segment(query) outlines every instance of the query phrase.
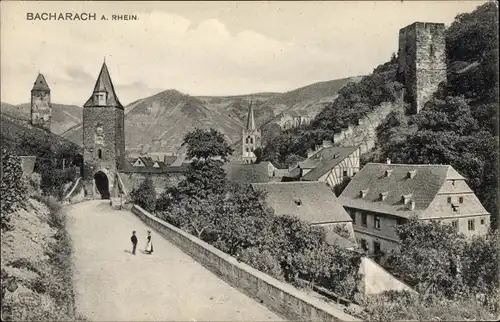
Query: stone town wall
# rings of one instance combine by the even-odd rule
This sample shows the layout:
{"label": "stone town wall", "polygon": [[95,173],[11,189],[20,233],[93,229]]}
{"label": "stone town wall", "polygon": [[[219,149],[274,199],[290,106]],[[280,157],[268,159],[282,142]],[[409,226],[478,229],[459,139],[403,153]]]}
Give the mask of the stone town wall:
{"label": "stone town wall", "polygon": [[166,187],[170,187],[177,186],[185,177],[180,173],[155,173],[151,174],[143,173],[126,173],[120,172],[119,175],[126,189],[127,193],[130,193],[133,189],[137,187],[145,180],[147,176],[151,176],[153,183],[158,195],[165,190]]}
{"label": "stone town wall", "polygon": [[394,102],[385,102],[376,108],[368,115],[362,118],[358,121],[358,125],[351,125],[347,128],[336,134],[335,135],[333,140],[336,145],[345,146],[360,146],[360,154],[363,154],[375,147],[376,139],[376,129],[385,119],[389,113],[398,109],[404,110],[404,103],[400,100]]}
{"label": "stone town wall", "polygon": [[208,269],[236,288],[265,305],[272,310],[290,320],[313,321],[359,321],[359,320],[328,304],[310,296],[288,284],[279,281],[241,262],[193,236],[153,216],[135,204],[131,210],[138,217],[164,237],[199,262]]}

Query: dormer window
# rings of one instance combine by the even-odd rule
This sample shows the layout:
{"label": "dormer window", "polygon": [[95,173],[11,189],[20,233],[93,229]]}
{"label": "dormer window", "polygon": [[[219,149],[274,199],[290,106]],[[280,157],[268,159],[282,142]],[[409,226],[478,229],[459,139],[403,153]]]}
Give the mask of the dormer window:
{"label": "dormer window", "polygon": [[295,199],[294,201],[297,206],[300,207],[302,204],[301,200],[299,199]]}
{"label": "dormer window", "polygon": [[360,198],[364,198],[366,195],[368,191],[366,188],[365,190],[361,190],[360,193]]}
{"label": "dormer window", "polygon": [[389,169],[385,171],[385,177],[389,177],[391,174],[393,170],[391,169]]}
{"label": "dormer window", "polygon": [[96,105],[101,106],[107,105],[106,104],[106,92],[98,92],[94,94],[94,99],[96,103]]}
{"label": "dormer window", "polygon": [[407,178],[414,178],[416,174],[416,170],[410,170],[412,171],[408,171],[407,174]]}
{"label": "dormer window", "polygon": [[379,200],[381,201],[385,201],[387,197],[388,193],[389,192],[382,192],[384,193],[380,193],[379,196]]}

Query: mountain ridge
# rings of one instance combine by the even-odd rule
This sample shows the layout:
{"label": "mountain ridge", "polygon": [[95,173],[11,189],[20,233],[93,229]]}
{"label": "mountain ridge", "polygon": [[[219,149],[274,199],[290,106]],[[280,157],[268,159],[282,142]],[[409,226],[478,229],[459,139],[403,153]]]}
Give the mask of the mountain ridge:
{"label": "mountain ridge", "polygon": [[[360,76],[313,83],[284,93],[268,92],[223,96],[195,96],[186,94],[174,89],[167,89],[148,97],[138,99],[125,106],[125,119],[126,149],[131,153],[153,151],[175,152],[179,147],[186,132],[198,128],[207,128],[212,127],[222,132],[228,141],[235,149],[235,154],[239,155],[241,133],[244,128],[250,102],[254,105],[255,114],[257,125],[261,126],[270,122],[275,122],[283,112],[287,111],[305,109],[314,117],[327,104],[332,102],[338,90],[351,81],[355,81]],[[81,146],[82,130],[83,107],[53,103],[52,124],[51,131]],[[15,105],[2,102],[2,112],[13,118],[29,121],[30,103]]]}

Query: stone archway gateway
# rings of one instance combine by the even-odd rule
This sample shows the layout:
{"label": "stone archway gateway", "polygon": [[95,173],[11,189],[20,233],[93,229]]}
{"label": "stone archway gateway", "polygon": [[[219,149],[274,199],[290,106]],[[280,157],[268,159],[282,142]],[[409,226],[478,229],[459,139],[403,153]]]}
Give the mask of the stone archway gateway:
{"label": "stone archway gateway", "polygon": [[95,188],[99,194],[100,194],[102,199],[110,199],[109,182],[109,180],[107,176],[104,172],[100,171],[94,175],[94,184]]}

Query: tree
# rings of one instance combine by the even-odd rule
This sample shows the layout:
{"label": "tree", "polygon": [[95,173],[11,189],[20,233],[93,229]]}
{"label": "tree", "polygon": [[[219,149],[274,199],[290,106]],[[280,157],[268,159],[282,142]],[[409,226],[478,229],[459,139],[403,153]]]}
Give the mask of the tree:
{"label": "tree", "polygon": [[423,294],[443,296],[451,299],[457,296],[465,295],[467,290],[461,270],[466,242],[465,237],[457,232],[451,225],[447,225],[434,221],[427,222],[414,218],[412,218],[395,229],[401,243],[400,247],[388,255],[385,265],[389,271],[412,287],[414,287]]}
{"label": "tree", "polygon": [[243,262],[258,270],[271,276],[279,280],[284,280],[283,273],[281,267],[279,263],[273,255],[267,250],[262,251],[257,247],[250,247],[245,249],[244,249],[238,259]]}
{"label": "tree", "polygon": [[273,216],[269,209],[261,206],[264,204],[264,194],[260,191],[256,191],[250,186],[244,186],[234,183],[229,183],[225,193],[217,224],[217,239],[219,247],[227,253],[233,256],[238,256],[244,249],[261,245],[266,242],[266,229],[272,222]]}
{"label": "tree", "polygon": [[219,215],[218,209],[219,211],[221,201],[216,194],[211,194],[205,199],[201,199],[196,197],[188,198],[184,198],[174,203],[167,209],[158,213],[159,217],[192,234],[203,240],[208,241],[207,238],[212,234],[216,228],[217,218]]}
{"label": "tree", "polygon": [[155,210],[156,206],[156,193],[154,185],[151,177],[147,176],[143,182],[136,188],[135,188],[129,193],[134,203],[138,205],[147,211],[151,212]]}
{"label": "tree", "polygon": [[224,135],[216,130],[211,128],[210,130],[198,129],[188,133],[184,137],[183,146],[187,144],[187,154],[188,158],[206,159],[220,157],[225,161],[232,154],[233,150],[229,145],[224,137]]}
{"label": "tree", "polygon": [[499,271],[500,251],[497,249],[500,242],[500,235],[498,231],[491,231],[486,237],[480,236],[475,236],[470,243],[465,246],[463,272],[465,282],[474,294],[482,294],[487,301],[493,294],[499,290],[499,282],[498,275]]}
{"label": "tree", "polygon": [[9,151],[4,149],[2,155],[2,173],[0,186],[1,204],[0,212],[1,214],[1,227],[2,231],[7,230],[11,228],[9,223],[11,214],[18,209],[23,206],[25,201],[27,188],[23,176],[20,159]]}
{"label": "tree", "polygon": [[225,187],[227,183],[226,173],[222,167],[222,162],[218,160],[209,159],[205,160],[193,160],[185,172],[185,180],[181,181],[177,187],[171,189],[167,189],[167,192],[173,200],[178,200],[186,197],[190,198],[192,197],[205,198],[212,193],[221,194],[225,191]]}

